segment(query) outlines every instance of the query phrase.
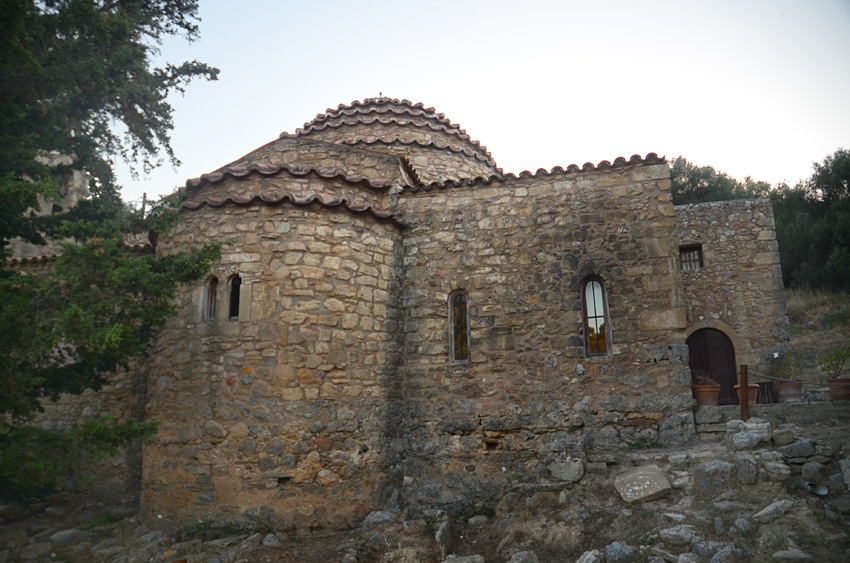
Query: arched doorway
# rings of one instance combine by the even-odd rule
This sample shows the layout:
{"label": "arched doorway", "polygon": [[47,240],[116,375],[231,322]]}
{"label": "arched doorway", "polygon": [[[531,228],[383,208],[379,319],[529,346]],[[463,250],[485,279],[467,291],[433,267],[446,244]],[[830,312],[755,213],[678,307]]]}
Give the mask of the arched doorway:
{"label": "arched doorway", "polygon": [[693,381],[699,374],[706,375],[718,383],[721,387],[718,404],[723,405],[738,404],[737,396],[733,386],[737,384],[734,348],[731,341],[724,333],[714,329],[702,329],[693,333],[687,340],[690,357],[689,364]]}

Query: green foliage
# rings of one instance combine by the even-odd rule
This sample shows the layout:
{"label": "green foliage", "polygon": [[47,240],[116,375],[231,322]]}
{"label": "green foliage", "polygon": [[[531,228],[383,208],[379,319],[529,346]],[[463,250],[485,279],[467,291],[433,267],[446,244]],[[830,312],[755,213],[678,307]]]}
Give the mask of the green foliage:
{"label": "green foliage", "polygon": [[190,42],[198,38],[197,2],[186,0],[4,0],[0,5],[0,133],[0,254],[11,237],[18,236],[35,242],[40,238],[35,219],[27,215],[27,210],[37,208],[37,196],[55,194],[70,169],[66,166],[50,168],[35,160],[40,151],[55,151],[77,157],[72,167],[86,171],[94,177],[94,191],[99,194],[114,194],[112,163],[117,156],[130,163],[133,170],[148,171],[166,159],[173,164],[178,163],[170,144],[172,108],[166,100],[170,91],[181,91],[192,78],[217,79],[218,70],[196,61],[156,68],[150,66],[163,37],[183,34]]}
{"label": "green foliage", "polygon": [[671,189],[674,205],[739,199],[768,197],[770,189],[770,184],[763,182],[757,182],[748,177],[742,183],[710,166],[699,167],[680,156],[673,161],[671,168]]}
{"label": "green foliage", "polygon": [[850,325],[850,308],[841,309],[829,312],[823,315],[821,322],[822,328],[829,330],[837,326]]}
{"label": "green foliage", "polygon": [[132,421],[116,424],[108,416],[96,419],[86,418],[82,424],[67,432],[48,431],[32,427],[13,428],[5,425],[0,426],[0,497],[5,502],[28,503],[47,499],[57,491],[84,487],[87,480],[85,471],[91,464],[110,456],[116,455],[121,449],[140,439],[144,440],[155,434],[158,423],[142,423]]}
{"label": "green foliage", "polygon": [[821,288],[833,291],[850,291],[850,187],[850,152],[839,148],[834,154],[826,157],[822,163],[815,163],[813,175],[806,181],[793,188],[785,188],[776,192],[773,198],[773,204],[785,286]]}
{"label": "green foliage", "polygon": [[835,350],[823,358],[818,362],[821,371],[825,373],[831,379],[836,379],[840,378],[845,365],[850,358],[850,348],[844,348]]}
{"label": "green foliage", "polygon": [[805,363],[805,355],[798,351],[792,351],[790,350],[782,356],[781,356],[778,369],[776,374],[779,378],[793,380],[797,378],[797,376],[801,374]]}

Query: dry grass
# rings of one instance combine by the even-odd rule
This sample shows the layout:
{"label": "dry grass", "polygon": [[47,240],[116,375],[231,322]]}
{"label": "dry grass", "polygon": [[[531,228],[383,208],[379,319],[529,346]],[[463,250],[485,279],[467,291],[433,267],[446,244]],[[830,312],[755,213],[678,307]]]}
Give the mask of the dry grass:
{"label": "dry grass", "polygon": [[844,324],[850,324],[850,295],[843,292],[829,292],[821,290],[793,289],[785,292],[789,319],[792,325],[807,326],[809,322],[814,322],[817,327],[827,329]]}

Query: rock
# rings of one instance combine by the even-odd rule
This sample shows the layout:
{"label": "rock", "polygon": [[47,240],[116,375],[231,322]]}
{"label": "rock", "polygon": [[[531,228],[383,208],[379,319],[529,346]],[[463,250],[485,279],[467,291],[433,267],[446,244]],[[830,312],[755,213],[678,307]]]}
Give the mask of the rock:
{"label": "rock", "polygon": [[795,435],[793,430],[789,428],[782,428],[773,432],[772,437],[773,443],[777,446],[784,446],[792,443],[795,439]]}
{"label": "rock", "polygon": [[745,453],[737,453],[735,459],[736,473],[739,481],[743,484],[751,485],[757,483],[758,471],[758,466],[756,460],[752,455]]}
{"label": "rock", "polygon": [[720,408],[711,406],[704,406],[696,409],[695,416],[695,420],[696,424],[716,424],[722,422],[723,417]]}
{"label": "rock", "polygon": [[718,552],[710,559],[710,563],[733,563],[744,560],[744,555],[743,550],[728,546]]}
{"label": "rock", "polygon": [[769,481],[778,482],[786,481],[791,476],[791,469],[785,463],[779,462],[766,462],[761,469],[764,478]]}
{"label": "rock", "polygon": [[713,497],[721,493],[730,489],[732,484],[735,473],[735,466],[731,463],[720,460],[715,460],[698,465],[694,471],[693,479],[694,485],[694,491],[697,496],[706,497]]}
{"label": "rock", "polygon": [[33,560],[40,561],[50,560],[50,554],[53,549],[52,545],[48,542],[41,542],[30,544],[21,549],[19,556],[20,560],[25,561],[29,561]]}
{"label": "rock", "polygon": [[809,462],[804,464],[801,469],[801,476],[804,481],[819,483],[823,480],[822,472],[824,465],[817,462]]}
{"label": "rock", "polygon": [[753,525],[750,518],[740,517],[736,519],[734,524],[736,529],[740,532],[747,533],[753,530]]}
{"label": "rock", "polygon": [[53,546],[58,549],[64,547],[73,543],[78,542],[91,535],[90,533],[84,532],[77,529],[70,529],[57,532],[51,535],[49,539]]}
{"label": "rock", "polygon": [[522,551],[514,554],[509,561],[509,563],[540,563],[539,560],[533,551]]}
{"label": "rock", "polygon": [[683,553],[678,556],[677,563],[699,563],[699,558],[696,554],[692,553]]}
{"label": "rock", "polygon": [[274,547],[272,548],[280,547],[282,545],[278,538],[272,532],[263,537],[262,541],[262,545],[266,547]]}
{"label": "rock", "polygon": [[488,516],[482,515],[476,515],[468,519],[468,524],[472,527],[481,527],[487,524],[489,520]]}
{"label": "rock", "polygon": [[451,530],[450,521],[446,520],[438,525],[434,538],[437,544],[440,546],[441,552],[444,556],[451,550]]}
{"label": "rock", "polygon": [[789,550],[778,551],[772,554],[772,559],[775,561],[811,561],[814,559],[809,555],[799,550],[791,549]]}
{"label": "rock", "polygon": [[459,556],[453,555],[449,555],[442,563],[485,563],[485,558],[479,555]]}
{"label": "rock", "polygon": [[367,532],[377,527],[393,523],[396,521],[396,514],[391,512],[383,511],[373,511],[367,515],[361,524],[361,532]]}
{"label": "rock", "polygon": [[666,543],[673,546],[692,546],[705,539],[705,535],[694,527],[689,525],[683,525],[660,530],[659,537]]}
{"label": "rock", "polygon": [[591,551],[587,551],[582,554],[576,562],[577,563],[602,563],[603,559],[601,553],[597,550],[593,550]]}
{"label": "rock", "polygon": [[606,563],[632,563],[636,558],[638,553],[638,549],[623,542],[614,542],[606,546],[604,551]]}
{"label": "rock", "polygon": [[245,550],[258,548],[262,543],[263,535],[260,533],[255,533],[244,540],[240,545],[240,549]]}
{"label": "rock", "polygon": [[613,483],[614,487],[625,502],[643,502],[660,498],[672,491],[672,486],[662,471],[655,465],[649,465],[625,472],[615,477]]}
{"label": "rock", "polygon": [[581,459],[567,457],[547,465],[553,479],[560,481],[572,482],[576,482],[580,480],[584,473],[584,467]]}
{"label": "rock", "polygon": [[708,559],[724,548],[724,544],[720,542],[710,541],[701,541],[694,545],[693,549],[693,553],[704,559]]}
{"label": "rock", "polygon": [[839,473],[835,473],[829,477],[829,485],[830,489],[836,492],[843,492],[847,487],[845,483],[843,475]]}
{"label": "rock", "polygon": [[778,501],[771,504],[758,513],[753,516],[753,519],[761,523],[768,523],[780,518],[794,506],[794,502],[786,499],[787,500]]}
{"label": "rock", "polygon": [[379,563],[419,563],[426,560],[425,554],[414,548],[402,548],[397,550],[391,551],[384,554]]}
{"label": "rock", "polygon": [[839,460],[839,465],[845,484],[846,488],[850,489],[850,459]]}
{"label": "rock", "polygon": [[780,447],[779,450],[786,458],[806,458],[815,455],[816,449],[811,439],[802,439],[788,445]]}
{"label": "rock", "polygon": [[732,445],[734,449],[739,451],[753,448],[757,446],[762,442],[763,438],[761,435],[744,431],[746,432],[739,432],[732,437]]}

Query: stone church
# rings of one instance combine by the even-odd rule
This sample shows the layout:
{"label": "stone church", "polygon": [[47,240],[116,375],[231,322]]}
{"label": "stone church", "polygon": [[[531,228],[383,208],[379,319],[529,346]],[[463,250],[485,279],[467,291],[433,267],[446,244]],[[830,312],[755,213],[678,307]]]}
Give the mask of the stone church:
{"label": "stone church", "polygon": [[749,364],[751,373],[765,373],[765,360],[789,338],[771,204],[764,199],[673,206],[668,162],[654,154],[515,175],[503,173],[485,147],[435,109],[403,100],[376,98],[337,107],[216,171],[186,183],[183,224],[157,241],[157,254],[188,250],[209,242],[226,242],[222,258],[203,284],[183,290],[180,312],[161,334],[144,368],[146,389],[131,399],[130,384],[82,397],[93,414],[121,407],[101,397],[126,395],[149,420],[162,421],[158,435],[142,449],[141,504],[150,514],[228,519],[262,515],[292,525],[351,525],[370,511],[396,502],[416,510],[437,507],[452,510],[492,501],[512,483],[577,481],[586,470],[603,470],[607,457],[594,454],[639,445],[686,443],[695,440],[691,379],[700,372],[722,383],[721,402],[733,403],[738,364]]}

